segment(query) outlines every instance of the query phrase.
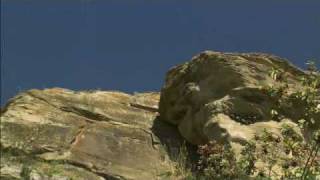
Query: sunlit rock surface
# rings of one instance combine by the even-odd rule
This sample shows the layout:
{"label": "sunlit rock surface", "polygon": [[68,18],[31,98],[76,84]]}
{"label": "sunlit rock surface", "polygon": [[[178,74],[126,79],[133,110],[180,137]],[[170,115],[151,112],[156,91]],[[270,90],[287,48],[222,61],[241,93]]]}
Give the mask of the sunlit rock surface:
{"label": "sunlit rock surface", "polygon": [[[194,57],[191,61],[173,68],[167,73],[165,83],[160,93],[137,93],[133,95],[114,91],[74,91],[58,88],[39,90],[29,90],[18,95],[9,101],[1,110],[1,137],[0,145],[1,155],[0,178],[6,180],[22,179],[41,180],[156,180],[164,180],[177,179],[172,174],[179,149],[185,140],[194,145],[204,144],[213,140],[231,144],[237,156],[245,143],[250,140],[258,133],[266,129],[276,135],[280,135],[280,128],[283,123],[290,124],[294,127],[304,113],[302,107],[293,107],[283,108],[281,120],[275,120],[270,112],[276,107],[275,101],[266,93],[265,87],[271,86],[278,87],[283,85],[281,81],[277,81],[269,75],[275,69],[282,71],[281,78],[286,80],[289,91],[301,88],[299,77],[306,74],[283,59],[271,55],[255,53],[248,54],[238,53],[225,53],[206,51]],[[263,169],[266,165],[260,162],[259,166]],[[189,156],[195,155],[189,148]],[[315,119],[320,119],[320,114],[316,114]]]}
{"label": "sunlit rock surface", "polygon": [[181,139],[176,129],[162,122],[155,120],[157,116],[159,93],[143,93],[132,95],[119,92],[92,91],[88,92],[76,92],[64,89],[56,88],[43,90],[31,90],[20,94],[11,100],[3,110],[1,116],[1,179],[20,179],[26,176],[35,179],[81,179],[85,180],[106,179],[137,179],[142,180],[159,179],[161,174],[171,170],[170,159],[163,146],[168,138],[173,139],[167,144],[173,147],[178,147]]}
{"label": "sunlit rock surface", "polygon": [[[202,144],[212,140],[225,141],[239,143],[244,142],[252,138],[255,133],[260,131],[265,128],[276,133],[279,131],[280,125],[284,122],[279,122],[273,121],[270,112],[276,105],[265,92],[262,88],[271,85],[277,86],[282,83],[270,78],[270,73],[274,68],[283,71],[282,78],[285,78],[288,83],[290,88],[300,88],[298,78],[305,73],[287,62],[287,61],[275,56],[264,54],[219,53],[219,52],[206,51],[194,57],[191,61],[173,68],[167,73],[165,84],[161,91],[161,97],[159,110],[161,119],[172,124],[177,125],[182,136],[190,142],[194,144]],[[299,118],[299,109],[288,109],[286,122],[293,120],[291,117]]]}

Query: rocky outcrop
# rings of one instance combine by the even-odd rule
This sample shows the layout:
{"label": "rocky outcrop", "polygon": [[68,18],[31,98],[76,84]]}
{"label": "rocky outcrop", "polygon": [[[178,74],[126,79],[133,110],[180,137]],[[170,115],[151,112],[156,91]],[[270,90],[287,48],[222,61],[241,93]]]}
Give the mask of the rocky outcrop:
{"label": "rocky outcrop", "polygon": [[[287,91],[296,90],[302,88],[299,79],[305,72],[293,66],[285,60],[271,55],[259,54],[223,53],[208,51],[195,56],[191,61],[173,68],[167,74],[165,84],[161,91],[161,95],[157,93],[139,93],[132,95],[120,92],[102,91],[82,91],[78,92],[59,88],[40,90],[30,90],[20,94],[9,101],[5,107],[1,109],[1,122],[0,127],[1,133],[0,146],[1,158],[0,175],[1,179],[56,180],[69,180],[73,179],[94,180],[155,180],[178,179],[171,176],[173,171],[178,152],[185,139],[193,145],[204,144],[212,140],[231,144],[238,156],[245,142],[250,140],[258,133],[266,129],[280,136],[280,128],[285,122],[294,126],[304,113],[300,106],[283,108],[282,119],[275,120],[271,112],[277,106],[275,101],[266,93],[265,87],[271,86],[280,87],[284,85],[282,81],[277,81],[278,78],[286,79]],[[283,72],[276,78],[269,73],[276,70]],[[314,118],[320,120],[320,112]]]}
{"label": "rocky outcrop", "polygon": [[275,69],[284,73],[280,75],[286,80],[289,85],[289,89],[296,89],[300,87],[298,78],[306,73],[295,67],[283,59],[271,55],[263,54],[222,53],[216,52],[208,51],[195,56],[191,61],[173,68],[167,73],[165,85],[162,89],[159,110],[161,119],[170,123],[178,126],[179,130],[183,137],[193,144],[202,144],[206,143],[210,140],[216,140],[238,144],[247,141],[253,137],[255,133],[260,132],[265,128],[275,133],[279,133],[279,128],[283,122],[295,122],[292,120],[300,118],[296,113],[300,111],[299,109],[287,110],[287,115],[283,121],[274,121],[271,116],[270,112],[276,106],[274,101],[267,95],[263,88],[271,85],[280,86],[282,82],[276,81],[270,76],[270,72]]}
{"label": "rocky outcrop", "polygon": [[1,115],[1,179],[11,179],[54,180],[58,179],[68,180],[72,179],[95,180],[107,179],[112,180],[126,180],[137,179],[141,180],[160,179],[162,174],[172,170],[170,158],[163,146],[166,144],[174,149],[179,147],[182,140],[175,128],[159,121],[155,120],[157,116],[159,93],[142,93],[131,95],[119,92],[105,92],[101,91],[81,92],[76,92],[64,89],[56,88],[43,90],[31,90],[20,94],[8,102]]}

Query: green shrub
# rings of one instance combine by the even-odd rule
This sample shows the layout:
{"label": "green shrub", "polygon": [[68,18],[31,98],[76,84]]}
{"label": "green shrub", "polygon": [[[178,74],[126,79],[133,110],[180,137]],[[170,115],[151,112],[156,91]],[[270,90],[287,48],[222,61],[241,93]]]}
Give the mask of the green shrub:
{"label": "green shrub", "polygon": [[230,146],[217,143],[214,141],[212,141],[205,145],[199,146],[199,150],[198,153],[200,154],[200,158],[198,166],[198,170],[200,171],[202,176],[208,179],[233,179],[237,177],[239,173],[238,172],[235,156],[235,155]]}

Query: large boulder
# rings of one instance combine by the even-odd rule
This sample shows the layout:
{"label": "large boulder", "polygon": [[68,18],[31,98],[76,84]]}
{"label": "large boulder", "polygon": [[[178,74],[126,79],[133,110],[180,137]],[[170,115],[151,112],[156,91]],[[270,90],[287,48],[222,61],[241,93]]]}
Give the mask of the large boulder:
{"label": "large boulder", "polygon": [[264,87],[272,86],[279,86],[283,85],[283,81],[277,81],[274,77],[270,76],[270,72],[277,70],[283,72],[280,77],[286,80],[289,90],[301,88],[299,77],[305,75],[305,72],[295,67],[283,59],[272,55],[254,53],[250,54],[240,53],[225,53],[206,51],[194,57],[191,61],[173,68],[167,73],[165,84],[161,91],[161,95],[159,109],[161,119],[177,126],[182,136],[187,139],[190,143],[197,144],[204,144],[211,140],[226,142],[230,142],[236,146],[251,139],[256,133],[261,132],[264,128],[278,134],[282,123],[291,123],[294,125],[299,118],[299,113],[300,109],[287,109],[286,114],[282,121],[277,121],[273,120],[271,112],[276,105],[274,101],[265,91]]}
{"label": "large boulder", "polygon": [[[205,144],[212,140],[219,141],[223,143],[231,144],[238,156],[245,143],[266,129],[277,136],[281,134],[280,129],[283,124],[291,124],[295,127],[297,122],[305,113],[302,106],[284,106],[281,110],[281,118],[275,118],[271,112],[277,107],[277,101],[267,93],[266,88],[271,85],[277,88],[285,85],[288,92],[303,88],[299,80],[300,76],[306,76],[305,72],[295,67],[283,59],[271,55],[259,54],[223,53],[207,51],[195,56],[191,61],[173,68],[167,73],[166,82],[160,93],[137,93],[133,95],[112,91],[74,91],[58,88],[39,90],[31,90],[21,93],[9,101],[1,110],[0,130],[1,134],[0,143],[1,162],[0,169],[0,179],[9,180],[19,179],[40,180],[69,180],[73,179],[86,180],[160,180],[179,179],[184,174],[174,173],[184,168],[182,162],[197,160],[194,153],[197,147],[187,144],[186,152],[181,148],[185,139],[193,145]],[[275,79],[273,71],[282,71]],[[313,119],[320,119],[320,112]],[[278,78],[285,79],[286,83],[278,80]],[[260,164],[261,169],[267,165]],[[180,162],[177,167],[175,160]],[[300,133],[299,128],[294,128]],[[313,128],[319,128],[319,124]]]}
{"label": "large boulder", "polygon": [[140,93],[133,95],[118,92],[88,91],[77,92],[59,88],[41,90],[32,90],[22,93],[11,99],[1,112],[1,175],[1,179],[17,179],[50,180],[60,179],[67,180],[75,179],[92,180],[108,179],[113,180],[139,180],[162,179],[160,175],[172,170],[172,163],[162,144],[166,144],[172,148],[179,147],[182,139],[176,129],[159,121],[155,120],[158,114],[159,93]]}

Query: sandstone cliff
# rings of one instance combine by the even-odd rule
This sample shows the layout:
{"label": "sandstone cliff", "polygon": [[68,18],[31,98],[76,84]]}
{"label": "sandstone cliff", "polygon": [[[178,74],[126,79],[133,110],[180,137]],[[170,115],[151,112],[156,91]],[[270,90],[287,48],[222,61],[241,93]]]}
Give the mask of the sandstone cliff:
{"label": "sandstone cliff", "polygon": [[24,175],[31,179],[81,179],[85,180],[104,179],[139,179],[144,180],[157,179],[159,174],[170,171],[170,159],[162,145],[168,144],[172,148],[178,148],[181,138],[175,128],[156,120],[159,97],[159,93],[144,93],[132,95],[119,92],[105,92],[101,91],[83,92],[76,92],[64,89],[56,88],[43,90],[31,90],[20,94],[8,102],[1,115],[1,179],[24,179]]}
{"label": "sandstone cliff", "polygon": [[[283,123],[291,123],[294,127],[303,113],[298,107],[294,109],[286,109],[282,112],[283,118],[278,121],[273,119],[270,114],[275,105],[273,100],[264,93],[263,87],[273,84],[277,86],[282,84],[273,79],[268,75],[272,69],[279,69],[283,72],[282,77],[286,79],[289,85],[288,89],[299,89],[301,85],[298,78],[306,73],[279,57],[263,54],[222,53],[208,51],[195,56],[191,61],[173,68],[167,74],[165,84],[160,93],[140,93],[132,95],[119,92],[95,91],[83,91],[79,92],[58,88],[39,90],[30,90],[22,93],[11,99],[1,111],[1,179],[28,179],[39,180],[43,179],[54,180],[60,179],[69,180],[74,179],[93,180],[97,179],[128,180],[177,179],[163,175],[172,172],[175,162],[175,157],[184,140],[194,145],[204,144],[212,140],[228,143],[239,153],[244,143],[253,138],[255,134],[266,128],[276,134],[280,134],[279,129]],[[314,116],[319,121],[320,113]]]}
{"label": "sandstone cliff", "polygon": [[[235,142],[242,142],[252,138],[255,132],[260,131],[264,128],[275,131],[279,128],[282,122],[273,121],[270,112],[276,106],[274,101],[266,94],[263,88],[271,85],[280,86],[282,82],[277,82],[269,75],[272,69],[279,69],[285,73],[281,76],[288,82],[289,88],[294,89],[301,87],[298,78],[305,74],[303,71],[293,66],[285,60],[275,56],[264,54],[249,54],[223,53],[208,51],[195,56],[191,61],[182,65],[175,67],[169,71],[166,78],[166,82],[161,92],[160,109],[159,111],[163,120],[178,126],[181,134],[190,142],[194,144],[202,144],[208,142],[209,139],[227,140]],[[284,120],[292,122],[299,120],[300,109],[291,109],[286,111]]]}

